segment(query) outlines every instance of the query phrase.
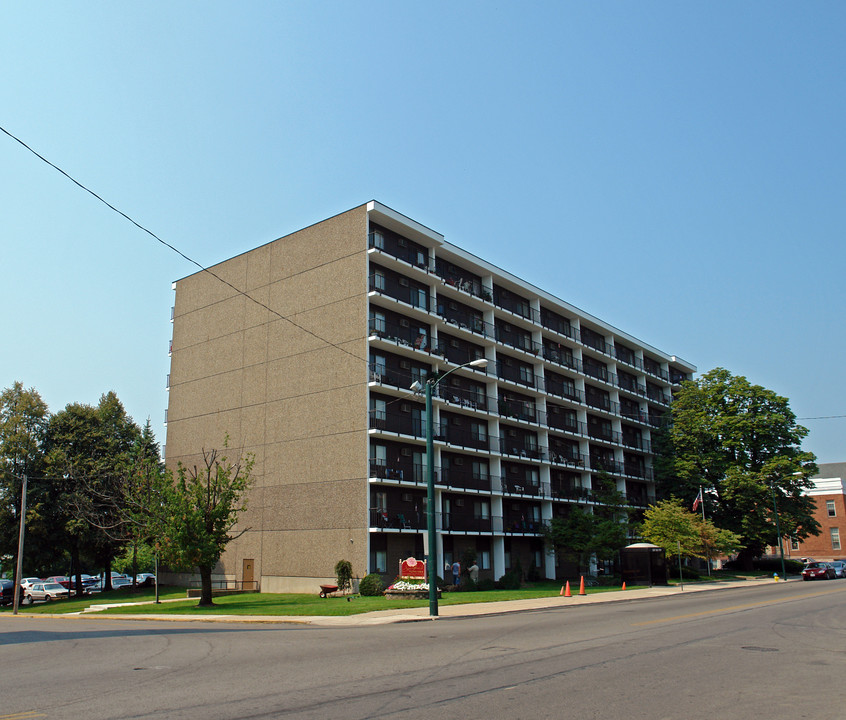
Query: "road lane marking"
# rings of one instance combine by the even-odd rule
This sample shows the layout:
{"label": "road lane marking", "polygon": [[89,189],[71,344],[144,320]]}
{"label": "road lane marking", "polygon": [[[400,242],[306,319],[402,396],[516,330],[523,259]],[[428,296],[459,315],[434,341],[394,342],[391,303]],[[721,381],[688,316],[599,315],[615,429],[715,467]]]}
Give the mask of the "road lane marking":
{"label": "road lane marking", "polygon": [[730,606],[717,609],[668,617],[659,619],[641,622],[631,624],[634,626],[644,626],[678,620],[687,619],[712,615],[724,612],[760,607],[789,600],[806,599],[826,595],[841,591],[838,589],[804,594],[787,598],[774,598],[774,599],[745,604]]}
{"label": "road lane marking", "polygon": [[32,718],[40,718],[47,717],[47,715],[43,713],[39,713],[35,711],[26,711],[24,712],[16,713],[8,715],[0,715],[0,720],[26,720]]}

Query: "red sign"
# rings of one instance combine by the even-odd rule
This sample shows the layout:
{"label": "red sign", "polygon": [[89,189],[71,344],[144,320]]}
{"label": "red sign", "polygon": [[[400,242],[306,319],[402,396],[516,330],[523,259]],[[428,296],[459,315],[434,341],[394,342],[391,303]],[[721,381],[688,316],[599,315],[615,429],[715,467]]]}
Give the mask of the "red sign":
{"label": "red sign", "polygon": [[419,561],[412,557],[400,562],[400,578],[409,578],[426,579],[426,565],[425,561]]}

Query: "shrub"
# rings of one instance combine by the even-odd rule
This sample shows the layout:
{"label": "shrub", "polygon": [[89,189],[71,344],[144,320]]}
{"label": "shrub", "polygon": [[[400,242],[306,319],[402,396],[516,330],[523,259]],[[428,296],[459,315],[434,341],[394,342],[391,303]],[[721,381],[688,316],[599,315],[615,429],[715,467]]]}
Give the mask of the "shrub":
{"label": "shrub", "polygon": [[522,583],[521,576],[521,572],[514,569],[504,574],[497,582],[496,585],[497,589],[510,590],[520,589]]}
{"label": "shrub", "polygon": [[352,567],[350,562],[345,560],[339,560],[334,569],[337,580],[338,589],[345,592],[351,587],[352,581]]}
{"label": "shrub", "polygon": [[359,584],[359,594],[363,596],[378,596],[383,594],[383,586],[381,576],[376,573],[371,573],[362,578]]}
{"label": "shrub", "polygon": [[496,584],[494,580],[490,578],[486,578],[479,581],[478,586],[478,590],[483,591],[488,591],[496,589]]}

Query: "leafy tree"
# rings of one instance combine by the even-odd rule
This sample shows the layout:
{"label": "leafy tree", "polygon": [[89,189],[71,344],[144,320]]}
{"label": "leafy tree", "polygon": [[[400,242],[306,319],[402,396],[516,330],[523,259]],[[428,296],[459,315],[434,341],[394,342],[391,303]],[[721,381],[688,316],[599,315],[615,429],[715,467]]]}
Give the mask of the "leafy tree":
{"label": "leafy tree", "polygon": [[563,557],[572,559],[577,562],[580,571],[589,567],[590,557],[594,555],[600,560],[612,559],[619,549],[626,545],[628,532],[628,509],[623,494],[618,491],[614,482],[604,472],[593,477],[593,499],[598,503],[592,511],[581,506],[573,506],[566,518],[554,518],[542,528],[549,549]]}
{"label": "leafy tree", "polygon": [[[45,464],[49,478],[53,531],[70,553],[71,571],[80,581],[83,555],[92,558],[105,571],[106,589],[110,589],[111,562],[125,540],[118,531],[120,519],[115,499],[119,495],[116,489],[124,466],[143,443],[144,433],[132,420],[113,391],[102,395],[97,407],[79,403],[70,404],[50,418],[45,440],[46,456]],[[81,582],[77,582],[77,587],[81,593]]]}
{"label": "leafy tree", "polygon": [[679,555],[679,549],[683,557],[708,558],[715,554],[731,554],[740,549],[740,537],[731,531],[719,529],[710,521],[702,519],[701,515],[686,510],[679,499],[673,498],[661,501],[647,509],[644,514],[644,520],[640,528],[640,534],[646,540],[665,549],[668,557]]}
{"label": "leafy tree", "polygon": [[43,484],[39,481],[43,468],[43,445],[49,414],[47,406],[34,388],[24,389],[22,382],[15,382],[12,387],[4,389],[0,395],[0,557],[16,558],[17,554],[22,480],[24,475],[31,479],[28,485],[26,530],[29,538],[25,548],[27,566],[40,567],[46,563],[52,553],[52,544],[43,520],[45,494]]}
{"label": "leafy tree", "polygon": [[246,509],[246,493],[250,486],[253,457],[249,455],[244,462],[231,462],[227,456],[215,450],[202,450],[203,465],[187,468],[180,463],[174,478],[171,472],[149,463],[136,469],[136,479],[127,484],[127,503],[139,535],[146,534],[154,539],[163,561],[173,569],[186,570],[198,568],[201,580],[200,607],[213,605],[211,575],[227,544],[245,532],[246,528],[233,532],[240,513]]}
{"label": "leafy tree", "polygon": [[777,544],[772,494],[776,496],[782,535],[805,538],[820,531],[813,517],[813,500],[802,492],[812,486],[810,479],[817,471],[814,454],[801,450],[801,441],[809,431],[798,424],[786,398],[721,368],[715,368],[696,381],[683,383],[671,407],[669,425],[655,442],[659,455],[656,462],[658,484],[664,495],[693,499],[701,486],[707,490],[704,496],[708,515],[716,525],[738,535],[743,546],[740,555],[746,567],[769,545]]}

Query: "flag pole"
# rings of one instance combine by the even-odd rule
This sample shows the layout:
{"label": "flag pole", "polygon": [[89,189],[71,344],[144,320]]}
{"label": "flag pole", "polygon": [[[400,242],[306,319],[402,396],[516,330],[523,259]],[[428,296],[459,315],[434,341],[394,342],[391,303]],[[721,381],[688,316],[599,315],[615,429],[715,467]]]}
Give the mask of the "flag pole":
{"label": "flag pole", "polygon": [[[706,520],[704,502],[704,498],[702,490],[702,486],[700,484],[699,489],[699,498],[701,506],[702,512],[702,517],[704,523]],[[711,576],[710,551],[710,547],[706,544],[706,551],[707,559],[706,559],[708,575],[709,579]]]}

